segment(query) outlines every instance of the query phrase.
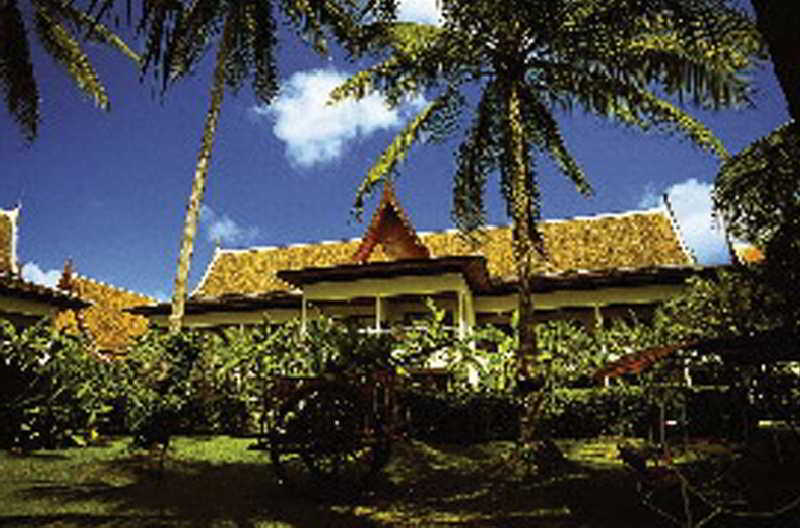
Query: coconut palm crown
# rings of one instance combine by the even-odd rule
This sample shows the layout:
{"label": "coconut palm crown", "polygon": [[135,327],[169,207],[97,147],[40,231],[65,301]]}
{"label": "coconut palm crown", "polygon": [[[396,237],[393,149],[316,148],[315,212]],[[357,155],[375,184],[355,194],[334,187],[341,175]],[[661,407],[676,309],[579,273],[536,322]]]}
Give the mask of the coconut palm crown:
{"label": "coconut palm crown", "polygon": [[423,95],[431,101],[394,139],[368,173],[356,195],[355,210],[358,215],[366,197],[379,182],[393,174],[419,139],[435,140],[454,132],[469,98],[468,86],[478,86],[480,96],[455,158],[452,216],[457,226],[466,233],[477,230],[486,220],[484,197],[488,177],[498,174],[509,217],[513,219],[513,248],[519,288],[519,376],[528,377],[536,349],[531,296],[536,262],[548,260],[537,229],[541,200],[537,179],[537,158],[543,154],[549,156],[582,195],[592,193],[589,180],[564,143],[557,114],[577,107],[588,113],[646,130],[653,128],[680,133],[701,148],[725,159],[725,147],[705,126],[667,98],[676,98],[708,109],[747,104],[748,84],[742,75],[765,50],[751,19],[722,0],[441,0],[442,24],[434,25],[407,23],[383,24],[372,48],[381,61],[356,74],[332,93],[332,101],[363,97],[374,91],[382,92],[391,106],[399,104],[411,96]]}

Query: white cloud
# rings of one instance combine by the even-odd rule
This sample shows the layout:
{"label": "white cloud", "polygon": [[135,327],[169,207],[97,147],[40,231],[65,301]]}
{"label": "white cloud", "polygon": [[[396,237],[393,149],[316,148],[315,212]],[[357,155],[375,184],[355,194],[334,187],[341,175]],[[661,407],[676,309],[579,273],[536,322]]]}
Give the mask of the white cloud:
{"label": "white cloud", "polygon": [[661,203],[661,197],[665,192],[668,197],[686,244],[694,253],[699,263],[704,264],[715,264],[727,261],[729,255],[722,228],[714,219],[712,214],[713,204],[711,196],[712,184],[701,182],[692,178],[683,182],[670,186],[662,193],[657,193],[652,185],[647,185],[643,196],[639,203],[639,207],[654,207]]}
{"label": "white cloud", "polygon": [[220,215],[211,208],[205,205],[200,208],[199,221],[206,231],[208,241],[213,243],[217,242],[225,244],[236,245],[244,245],[252,242],[259,236],[259,231],[258,227],[243,228],[226,214]]}
{"label": "white cloud", "polygon": [[273,133],[286,144],[287,155],[292,162],[302,167],[310,167],[316,164],[329,162],[343,155],[347,143],[370,135],[380,130],[396,129],[402,126],[408,113],[424,104],[422,98],[399,109],[390,109],[379,94],[373,94],[358,101],[348,100],[332,105],[327,105],[330,92],[348,78],[346,73],[330,69],[295,72],[284,84],[278,98],[268,107],[256,107],[252,109],[255,115],[266,116],[274,119]]}
{"label": "white cloud", "polygon": [[442,20],[442,14],[441,10],[437,5],[436,0],[401,0],[398,4],[397,19],[403,21],[408,21],[432,24],[441,24]]}
{"label": "white cloud", "polygon": [[159,289],[151,292],[147,295],[152,298],[156,299],[157,301],[162,303],[170,301],[171,296],[163,290]]}
{"label": "white cloud", "polygon": [[652,183],[648,183],[645,188],[644,193],[638,204],[638,207],[643,208],[653,208],[657,207],[661,204],[663,200],[662,195],[657,194],[655,187]]}
{"label": "white cloud", "polygon": [[37,284],[53,288],[56,288],[62,274],[62,270],[53,270],[43,271],[35,262],[28,262],[22,266],[21,275],[24,280]]}

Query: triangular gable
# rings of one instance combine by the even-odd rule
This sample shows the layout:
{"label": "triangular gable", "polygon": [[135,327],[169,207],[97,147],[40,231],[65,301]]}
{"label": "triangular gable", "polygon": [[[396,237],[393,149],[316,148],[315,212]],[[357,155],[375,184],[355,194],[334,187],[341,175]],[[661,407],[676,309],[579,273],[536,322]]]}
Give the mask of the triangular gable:
{"label": "triangular gable", "polygon": [[381,244],[385,254],[392,260],[430,258],[430,252],[420,239],[409,218],[398,202],[391,182],[386,180],[380,204],[376,210],[357,250],[352,259],[356,263],[366,263],[369,259],[377,244]]}

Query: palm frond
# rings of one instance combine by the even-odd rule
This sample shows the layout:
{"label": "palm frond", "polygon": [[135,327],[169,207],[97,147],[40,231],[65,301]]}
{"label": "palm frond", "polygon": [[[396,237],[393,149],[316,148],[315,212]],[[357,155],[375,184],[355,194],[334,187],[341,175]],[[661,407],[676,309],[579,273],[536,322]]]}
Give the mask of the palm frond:
{"label": "palm frond", "polygon": [[724,34],[688,39],[682,37],[680,28],[675,27],[675,21],[666,17],[660,17],[643,24],[642,33],[627,40],[612,66],[620,71],[637,71],[645,83],[658,82],[667,94],[676,95],[681,101],[688,94],[696,105],[717,108],[736,105],[748,102],[748,84],[739,76],[739,72],[753,67],[755,58],[766,58],[766,48],[754,24]]}
{"label": "palm frond", "polygon": [[386,43],[392,47],[394,51],[410,58],[415,58],[421,54],[445,32],[442,28],[428,24],[412,22],[400,22],[390,25],[386,34]]}
{"label": "palm frond", "polygon": [[729,157],[729,153],[722,142],[706,125],[678,107],[646,90],[642,90],[632,98],[639,103],[634,106],[639,112],[656,124],[663,127],[671,127],[686,136],[700,148],[709,152],[724,160]]}
{"label": "palm frond", "polygon": [[[143,74],[148,70],[151,64],[156,67],[166,62],[165,53],[162,53],[165,41],[169,41],[170,29],[180,16],[182,8],[181,2],[146,0],[143,4],[143,11],[137,27],[137,34],[145,33],[144,52],[141,63],[141,67]],[[162,83],[162,88],[166,88],[167,79],[165,74]],[[156,76],[160,70],[155,69]]]}
{"label": "palm frond", "polygon": [[404,101],[410,96],[417,94],[422,90],[422,84],[418,81],[414,72],[407,69],[397,56],[393,56],[380,63],[360,71],[353,75],[347,80],[332,91],[330,95],[330,102],[334,103],[350,98],[358,100],[377,92],[381,92],[390,107],[394,107]]}
{"label": "palm frond", "polygon": [[273,17],[271,0],[254,1],[246,12],[248,32],[252,37],[250,42],[253,59],[254,76],[252,87],[255,94],[261,101],[266,103],[272,100],[278,91],[278,71],[275,56],[275,51],[277,44],[277,28]]}
{"label": "palm frond", "polygon": [[281,4],[284,12],[300,30],[305,39],[310,42],[317,52],[324,54],[328,51],[326,36],[326,30],[333,34],[337,41],[353,56],[358,56],[375,47],[376,43],[382,40],[386,28],[392,24],[396,16],[398,0],[321,0],[317,1],[301,0],[283,0]]}
{"label": "palm frond", "polygon": [[486,86],[476,110],[476,114],[471,127],[467,133],[465,141],[460,145],[456,158],[456,170],[453,180],[453,205],[451,216],[456,226],[461,232],[468,233],[480,228],[486,221],[485,190],[489,175],[499,167],[501,146],[499,141],[497,100],[495,100],[496,82],[491,82]]}
{"label": "palm frond", "polygon": [[203,54],[212,38],[221,32],[221,23],[225,12],[222,0],[194,0],[192,4],[184,14],[178,17],[174,29],[169,37],[163,69],[165,78],[164,82],[173,81],[181,77],[190,71],[192,67]]}
{"label": "palm frond", "polygon": [[557,121],[549,110],[539,99],[538,94],[533,91],[530,86],[526,84],[522,93],[523,107],[523,113],[525,117],[525,125],[530,128],[529,135],[533,137],[539,136],[542,146],[556,163],[563,174],[570,178],[578,191],[585,196],[593,195],[593,191],[586,174],[571,154],[566,146]]}
{"label": "palm frond", "polygon": [[353,212],[358,219],[363,212],[365,197],[369,195],[375,187],[395,169],[397,165],[405,159],[414,143],[418,140],[426,122],[434,115],[438,107],[445,104],[444,95],[429,104],[401,130],[383,152],[377,162],[370,169],[366,177],[357,190],[353,208]]}
{"label": "palm frond", "polygon": [[36,136],[39,119],[38,96],[38,89],[35,81],[26,32],[21,13],[16,4],[16,0],[7,0],[0,9],[0,35],[4,35],[0,42],[0,85],[3,89],[7,108],[10,114],[18,123],[27,139],[32,141]]}
{"label": "palm frond", "polygon": [[[284,12],[300,30],[302,35],[312,46],[314,50],[323,55],[328,53],[328,45],[326,35],[326,28],[330,29],[340,42],[351,45],[362,41],[357,21],[361,13],[356,4],[350,1],[340,2],[325,0],[318,1],[306,0],[283,0],[282,5]],[[356,49],[350,48],[351,53]],[[369,5],[366,10],[370,10]]]}
{"label": "palm frond", "polygon": [[59,0],[47,1],[52,13],[59,13],[61,17],[71,19],[77,27],[84,28],[91,28],[88,37],[92,40],[109,45],[115,48],[138,65],[141,65],[142,59],[140,55],[133,51],[121,37],[104,25],[100,23],[94,18],[82,11],[75,8],[70,4]]}
{"label": "palm frond", "polygon": [[751,26],[752,21],[746,12],[734,6],[730,0],[607,0],[603,2],[582,2],[586,6],[592,6],[587,9],[583,24],[587,26],[617,26],[617,33],[625,38],[635,35],[639,31],[635,23],[643,18],[652,19],[654,15],[668,18],[679,32],[680,37],[686,41],[712,39],[722,39],[727,33]]}
{"label": "palm frond", "polygon": [[109,100],[105,89],[86,55],[75,38],[56,20],[45,6],[37,4],[35,14],[35,29],[44,48],[52,57],[66,69],[80,89],[93,98],[96,105],[105,110],[109,110]]}
{"label": "palm frond", "polygon": [[605,72],[577,70],[570,65],[561,64],[556,68],[550,65],[548,85],[552,90],[562,93],[576,100],[587,111],[602,117],[611,117],[629,125],[634,125],[646,130],[652,126],[671,128],[689,138],[699,147],[724,159],[728,157],[728,153],[721,141],[702,123],[683,110],[634,83],[612,77]]}
{"label": "palm frond", "polygon": [[391,108],[407,100],[409,96],[417,95],[436,85],[441,79],[451,63],[441,49],[446,47],[444,41],[436,40],[444,34],[439,28],[422,24],[410,23],[397,23],[386,25],[380,39],[380,46],[390,48],[392,52],[389,57],[375,65],[360,71],[352,76],[331,93],[331,101],[336,102],[347,98],[360,99],[374,92],[380,92]]}

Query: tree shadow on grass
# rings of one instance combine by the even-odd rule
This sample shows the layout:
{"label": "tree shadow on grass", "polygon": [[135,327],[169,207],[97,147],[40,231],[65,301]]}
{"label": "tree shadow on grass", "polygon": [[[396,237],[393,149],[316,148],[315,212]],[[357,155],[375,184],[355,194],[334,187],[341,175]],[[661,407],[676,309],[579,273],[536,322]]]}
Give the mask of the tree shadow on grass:
{"label": "tree shadow on grass", "polygon": [[67,505],[89,505],[97,514],[55,514],[9,517],[0,517],[0,526],[82,526],[167,528],[186,527],[213,528],[302,527],[346,527],[361,526],[368,528],[375,525],[355,517],[346,510],[337,510],[299,495],[277,484],[268,463],[237,462],[215,463],[193,460],[168,460],[162,473],[153,467],[152,461],[143,456],[132,456],[108,462],[105,466],[110,474],[127,476],[129,483],[116,485],[103,478],[70,484],[39,483],[18,491],[21,499],[42,500]]}
{"label": "tree shadow on grass", "polygon": [[357,510],[372,519],[385,520],[384,526],[418,526],[435,527],[442,526],[499,527],[528,527],[532,526],[552,528],[586,526],[574,513],[560,491],[559,483],[582,478],[583,468],[566,462],[556,475],[544,477],[533,474],[527,478],[503,461],[503,453],[497,450],[496,445],[484,444],[466,446],[429,444],[418,442],[398,444],[393,461]]}
{"label": "tree shadow on grass", "polygon": [[86,514],[66,513],[59,515],[52,510],[28,517],[0,517],[0,526],[136,528],[276,528],[301,527],[394,528],[423,526],[429,528],[461,526],[465,527],[620,528],[672,526],[639,503],[632,478],[618,465],[601,468],[567,460],[554,475],[522,477],[503,458],[495,443],[464,446],[431,444],[420,442],[397,442],[391,463],[364,494],[347,503],[318,500],[279,485],[266,458],[264,462],[235,460],[210,462],[199,459],[168,459],[163,475],[151,467],[155,464],[145,457],[125,456],[100,464],[99,469],[80,482],[30,482],[16,493],[23,499],[67,506],[62,511],[90,511]]}
{"label": "tree shadow on grass", "polygon": [[385,471],[364,494],[349,502],[325,502],[302,495],[277,483],[269,463],[231,461],[225,463],[175,458],[167,461],[163,476],[153,469],[154,462],[144,457],[128,456],[105,462],[99,471],[80,482],[32,483],[17,492],[21,499],[66,505],[65,510],[91,510],[92,514],[71,513],[24,517],[0,517],[0,526],[73,527],[83,526],[124,528],[137,527],[159,528],[198,527],[202,528],[355,527],[363,528],[424,526],[429,528],[458,526],[507,528],[537,526],[549,528],[568,528],[594,525],[575,512],[570,499],[585,478],[585,472],[576,465],[565,466],[558,476],[546,479],[537,477],[523,481],[513,476],[496,451],[488,445],[461,446],[403,442],[396,444],[393,459]]}

